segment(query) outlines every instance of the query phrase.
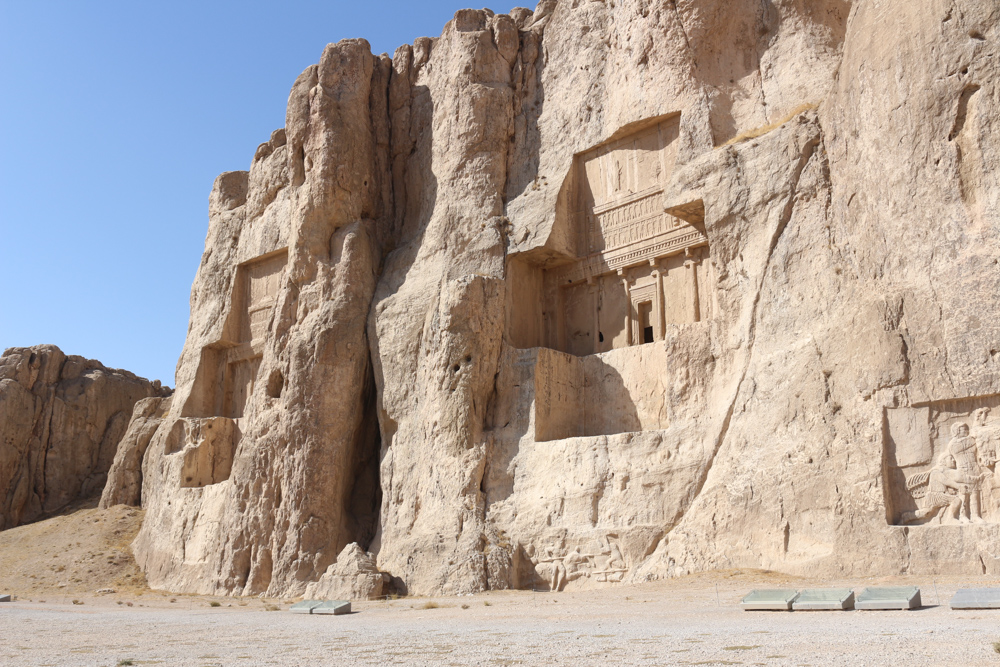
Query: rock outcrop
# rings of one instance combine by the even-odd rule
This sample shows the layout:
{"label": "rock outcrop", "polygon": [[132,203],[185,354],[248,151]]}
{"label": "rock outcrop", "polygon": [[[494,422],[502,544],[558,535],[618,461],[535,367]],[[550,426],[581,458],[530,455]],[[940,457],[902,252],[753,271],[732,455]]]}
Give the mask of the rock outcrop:
{"label": "rock outcrop", "polygon": [[142,480],[142,465],[149,443],[170,407],[170,397],[155,397],[141,400],[136,403],[126,432],[119,442],[99,505],[103,509],[118,505],[141,506]]}
{"label": "rock outcrop", "polygon": [[105,368],[100,362],[65,354],[54,345],[41,345],[29,348],[9,348],[0,357],[0,529],[11,528],[57,511],[74,501],[93,496],[103,488],[117,447],[128,426],[134,405],[144,399],[169,395],[169,390],[126,371]]}
{"label": "rock outcrop", "polygon": [[367,553],[356,543],[351,543],[345,547],[336,560],[316,582],[308,585],[305,592],[305,598],[324,600],[332,599],[363,600],[379,599],[383,594],[384,576],[378,569],[373,557]]}
{"label": "rock outcrop", "polygon": [[212,188],[207,246],[193,287],[191,322],[177,377],[178,390],[149,443],[142,465],[142,500],[148,515],[134,548],[151,586],[200,593],[299,595],[325,574],[348,543],[371,553],[398,593],[462,593],[492,588],[604,586],[720,567],[762,567],[794,573],[1000,572],[1000,483],[993,483],[1000,425],[1000,238],[996,80],[1000,11],[986,3],[893,0],[592,2],[543,0],[534,11],[460,10],[437,39],[421,38],[388,56],[373,56],[363,39],[331,44],[292,86],[285,127],[258,148],[248,172],[223,173]]}

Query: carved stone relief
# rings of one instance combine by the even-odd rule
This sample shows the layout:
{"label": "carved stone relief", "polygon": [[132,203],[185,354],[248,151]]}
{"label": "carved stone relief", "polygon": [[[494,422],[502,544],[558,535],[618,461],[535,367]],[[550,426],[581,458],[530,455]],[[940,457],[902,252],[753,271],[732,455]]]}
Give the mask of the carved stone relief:
{"label": "carved stone relief", "polygon": [[221,416],[238,419],[243,417],[246,404],[253,392],[262,358],[265,334],[272,321],[276,300],[287,259],[287,249],[282,249],[242,264],[237,268],[231,306],[223,331],[222,339],[204,348],[194,388],[184,411],[184,416],[199,417]]}
{"label": "carved stone relief", "polygon": [[242,283],[239,288],[243,292],[239,297],[242,301],[239,342],[260,341],[266,333],[280,285],[280,279],[287,260],[287,251],[283,250],[276,253],[259,258],[240,267],[238,277]]}
{"label": "carved stone relief", "polygon": [[568,583],[586,578],[597,583],[616,583],[621,581],[630,569],[615,533],[608,533],[575,546],[567,546],[565,538],[554,538],[542,546],[531,544],[521,546],[521,552],[531,568],[527,581],[518,582],[521,588],[540,588],[552,591],[562,591]]}
{"label": "carved stone relief", "polygon": [[[525,292],[540,285],[543,299],[537,314],[544,322],[543,331],[511,331],[515,345],[526,347],[542,346],[581,356],[663,340],[666,326],[702,321],[712,318],[712,300],[701,295],[713,291],[707,240],[700,217],[683,219],[664,209],[663,190],[674,167],[679,120],[677,114],[578,155],[570,177],[573,212],[566,217],[578,256],[531,267],[529,260],[517,265],[513,282],[525,282]],[[515,313],[513,329],[524,329],[531,316]],[[521,271],[539,273],[540,277],[519,277]],[[528,310],[523,303],[513,303],[513,310]]]}
{"label": "carved stone relief", "polygon": [[887,504],[891,523],[899,525],[991,523],[1000,522],[1000,485],[995,474],[1000,433],[1000,396],[988,396],[936,402],[916,407],[887,409],[885,416],[885,467]]}

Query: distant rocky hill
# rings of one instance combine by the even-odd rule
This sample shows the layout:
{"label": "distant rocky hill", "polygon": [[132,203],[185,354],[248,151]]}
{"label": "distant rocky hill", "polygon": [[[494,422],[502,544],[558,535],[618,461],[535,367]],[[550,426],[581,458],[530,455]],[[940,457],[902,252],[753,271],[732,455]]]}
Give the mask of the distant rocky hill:
{"label": "distant rocky hill", "polygon": [[126,371],[106,368],[100,362],[65,354],[55,345],[41,345],[28,348],[9,348],[0,357],[0,529],[10,528],[58,511],[73,501],[99,494],[103,488],[119,443],[129,424],[135,404],[144,398],[168,396],[171,390]]}

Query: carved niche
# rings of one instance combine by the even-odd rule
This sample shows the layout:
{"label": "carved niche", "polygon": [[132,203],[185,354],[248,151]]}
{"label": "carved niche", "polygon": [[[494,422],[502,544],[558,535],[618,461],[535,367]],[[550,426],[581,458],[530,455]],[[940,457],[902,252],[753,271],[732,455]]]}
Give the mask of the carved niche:
{"label": "carved niche", "polygon": [[184,411],[184,416],[208,417],[219,416],[237,419],[243,417],[245,408],[256,384],[266,335],[272,321],[276,300],[287,259],[287,248],[247,261],[237,267],[230,310],[220,340],[204,348],[194,388]]}
{"label": "carved niche", "polygon": [[912,407],[886,409],[884,424],[884,459],[886,503],[889,522],[898,525],[996,523],[1000,518],[1000,481],[995,476],[1000,434],[1000,396],[986,396],[934,402]]}
{"label": "carved niche", "polygon": [[270,324],[282,274],[287,260],[287,250],[283,250],[259,258],[239,266],[231,320],[236,345],[227,349],[223,404],[224,416],[239,418],[243,416],[244,408],[254,388],[262,356],[264,339]]}
{"label": "carved niche", "polygon": [[[712,318],[712,282],[707,239],[700,219],[686,211],[665,211],[664,189],[673,170],[680,117],[676,115],[642,124],[631,132],[575,156],[567,196],[570,211],[563,216],[576,256],[549,257],[537,267],[538,277],[530,278],[530,259],[514,265],[514,289],[541,291],[543,295],[540,311],[533,317],[514,313],[511,338],[518,347],[548,347],[579,356],[663,340],[667,325],[698,322]],[[531,331],[533,318],[544,321],[543,330]],[[513,308],[525,309],[519,302]]]}

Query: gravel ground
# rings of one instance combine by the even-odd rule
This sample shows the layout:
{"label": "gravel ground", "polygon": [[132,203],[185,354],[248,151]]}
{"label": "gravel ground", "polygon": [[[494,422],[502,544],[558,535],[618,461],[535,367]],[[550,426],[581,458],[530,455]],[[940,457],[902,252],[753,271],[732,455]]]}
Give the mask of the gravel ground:
{"label": "gravel ground", "polygon": [[993,643],[1000,640],[1000,611],[951,611],[946,602],[962,582],[983,587],[997,581],[937,582],[902,579],[867,582],[763,581],[763,585],[853,585],[857,589],[873,583],[921,585],[925,607],[916,611],[781,612],[743,612],[736,606],[742,594],[762,581],[731,575],[619,588],[567,593],[499,592],[454,598],[403,598],[395,601],[354,603],[355,614],[338,617],[289,614],[287,602],[271,613],[260,600],[223,600],[220,607],[209,606],[216,598],[143,596],[130,608],[108,595],[79,600],[17,601],[0,605],[0,665],[115,667],[119,665],[408,665],[883,665],[896,663],[943,665],[1000,665]]}

